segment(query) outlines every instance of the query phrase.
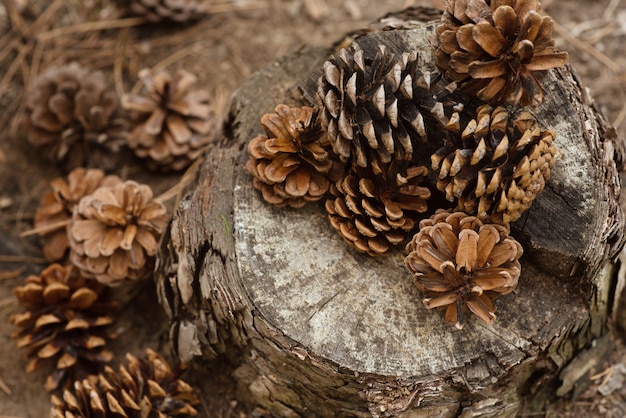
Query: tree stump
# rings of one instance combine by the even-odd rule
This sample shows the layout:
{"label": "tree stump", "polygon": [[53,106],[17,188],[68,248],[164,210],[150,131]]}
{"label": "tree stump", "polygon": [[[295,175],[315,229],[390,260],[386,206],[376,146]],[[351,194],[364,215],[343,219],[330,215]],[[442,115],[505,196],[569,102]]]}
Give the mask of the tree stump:
{"label": "tree stump", "polygon": [[[275,208],[264,202],[245,169],[247,142],[261,131],[260,118],[280,103],[295,105],[312,100],[321,64],[334,50],[304,49],[283,58],[251,78],[233,97],[230,119],[226,122],[222,142],[208,153],[176,212],[160,258],[157,281],[160,299],[170,317],[172,343],[181,360],[210,359],[224,353],[236,353],[239,366],[235,374],[241,392],[276,417],[310,416],[514,416],[524,399],[536,399],[547,389],[564,394],[572,390],[577,374],[564,367],[577,353],[604,334],[617,278],[614,257],[623,244],[623,218],[619,203],[620,184],[615,162],[621,158],[616,138],[569,67],[549,72],[542,81],[548,100],[532,112],[544,127],[557,130],[558,157],[549,182],[530,210],[512,226],[512,233],[525,247],[518,290],[497,300],[497,321],[490,327],[472,317],[461,332],[443,321],[441,312],[428,311],[403,264],[404,252],[400,249],[388,257],[372,258],[348,247],[330,225],[321,204],[310,204],[301,210]],[[434,70],[432,40],[435,23],[363,35],[355,40],[367,54],[381,42],[394,52],[418,50],[424,68]],[[293,93],[300,89],[304,100]]]}

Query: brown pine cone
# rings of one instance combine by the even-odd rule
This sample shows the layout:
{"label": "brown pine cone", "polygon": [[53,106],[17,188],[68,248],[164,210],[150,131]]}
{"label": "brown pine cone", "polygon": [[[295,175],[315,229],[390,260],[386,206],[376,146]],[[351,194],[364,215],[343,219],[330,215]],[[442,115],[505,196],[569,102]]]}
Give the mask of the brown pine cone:
{"label": "brown pine cone", "polygon": [[265,114],[260,121],[267,135],[260,135],[252,139],[247,147],[250,157],[246,164],[247,169],[253,176],[253,186],[262,192],[263,199],[278,207],[290,206],[296,208],[304,206],[307,202],[320,200],[327,192],[331,181],[335,181],[343,175],[343,166],[332,152],[317,120],[317,110],[307,106],[291,108],[280,103],[273,114]]}
{"label": "brown pine cone", "polygon": [[393,247],[406,241],[412,234],[417,223],[427,209],[427,201],[431,195],[430,189],[421,185],[429,172],[425,166],[414,166],[405,161],[394,160],[389,165],[374,161],[366,168],[356,167],[343,178],[332,185],[331,192],[334,198],[326,201],[325,207],[332,225],[348,244],[352,245],[358,250],[373,256],[387,253]]}
{"label": "brown pine cone", "polygon": [[105,363],[111,360],[113,355],[105,346],[108,340],[116,337],[110,326],[114,321],[115,316],[120,306],[109,298],[109,289],[92,280],[86,280],[77,269],[71,266],[64,267],[58,264],[52,264],[36,276],[27,277],[23,286],[15,288],[13,292],[20,306],[26,308],[25,312],[13,315],[10,319],[11,323],[20,328],[12,337],[18,338],[18,347],[27,349],[25,356],[31,359],[26,368],[28,372],[34,371],[46,364],[56,364],[54,369],[49,375],[45,384],[46,390],[53,390],[76,379],[83,379],[98,372],[100,363]]}
{"label": "brown pine cone", "polygon": [[541,130],[533,116],[527,112],[523,112],[512,121],[505,108],[482,105],[477,110],[477,116],[462,127],[459,114],[455,112],[447,126],[450,135],[444,146],[431,156],[433,169],[439,171],[437,187],[440,191],[444,191],[448,200],[452,201],[457,200],[457,209],[497,223],[507,223],[516,221],[543,189],[550,176],[550,171],[554,164],[556,149],[553,143],[557,133],[553,130]]}
{"label": "brown pine cone", "polygon": [[197,79],[194,75],[181,69],[173,76],[164,72],[154,75],[147,68],[138,72],[147,92],[142,95],[124,95],[122,99],[123,107],[131,111],[134,127],[128,138],[129,145],[139,157],[147,160],[150,168],[166,171],[177,171],[188,167],[195,159],[201,155],[207,145],[214,139],[217,125],[217,118],[212,108],[208,91],[191,88]]}
{"label": "brown pine cone", "polygon": [[198,19],[205,15],[207,11],[207,7],[211,2],[211,0],[129,0],[128,6],[132,14],[138,16],[142,16],[153,22],[170,21],[182,23]]}
{"label": "brown pine cone", "polygon": [[540,5],[538,0],[497,1],[493,0],[447,0],[441,23],[437,28],[438,45],[436,51],[436,65],[444,72],[447,78],[458,83],[464,91],[494,105],[505,103],[537,106],[544,101],[544,93],[537,78],[541,72],[565,65],[568,61],[568,54],[564,52],[557,52],[552,36],[553,20],[549,17],[542,17],[538,12]]}
{"label": "brown pine cone", "polygon": [[50,418],[97,417],[159,418],[197,416],[197,411],[193,406],[199,404],[193,388],[187,383],[179,378],[180,370],[173,370],[166,360],[150,349],[146,349],[146,358],[137,358],[129,353],[126,356],[128,367],[121,365],[117,373],[108,366],[98,377],[75,382],[72,390],[68,389],[63,394],[63,400],[54,394],[51,398],[52,408]]}
{"label": "brown pine cone", "polygon": [[73,221],[69,235],[70,249],[70,259],[86,277],[93,278],[109,286],[117,286],[128,280],[139,280],[148,278],[152,273],[159,240],[167,225],[169,217],[163,204],[153,199],[152,191],[148,185],[141,185],[133,181],[127,181],[108,187],[102,187],[80,200],[73,213]]}
{"label": "brown pine cone", "polygon": [[364,51],[355,43],[350,49],[342,49],[338,55],[325,62],[323,66],[324,71],[318,82],[316,97],[321,110],[320,118],[323,129],[327,132],[335,153],[345,162],[350,163],[353,159],[358,167],[366,167],[369,160],[376,160],[388,164],[392,159],[412,160],[416,145],[425,143],[432,129],[440,128],[443,118],[443,106],[435,99],[431,90],[431,74],[420,71],[416,53],[405,53],[400,58],[389,53],[383,45],[379,46],[375,57],[365,56]]}
{"label": "brown pine cone", "polygon": [[522,247],[514,238],[509,236],[509,225],[483,223],[477,218],[461,212],[450,213],[439,209],[435,215],[420,222],[420,229],[406,248],[408,254],[405,263],[418,287],[425,295],[424,303],[427,309],[446,306],[444,319],[461,329],[465,322],[465,312],[466,308],[488,324],[494,320],[496,308],[492,301],[497,297],[512,292],[517,285],[521,270],[519,259],[523,253]]}
{"label": "brown pine cone", "polygon": [[79,166],[101,168],[107,170],[114,168],[119,162],[119,152],[126,144],[127,128],[125,119],[119,115],[119,103],[115,92],[110,89],[101,72],[90,72],[76,63],[51,68],[36,79],[26,97],[26,115],[24,122],[29,142],[36,147],[43,147],[52,161],[62,164],[68,171]]}
{"label": "brown pine cone", "polygon": [[73,210],[81,198],[92,193],[99,187],[111,186],[121,182],[120,178],[114,175],[105,176],[103,170],[95,169],[76,168],[68,174],[67,179],[57,178],[50,182],[51,191],[44,194],[34,217],[34,226],[42,239],[44,256],[47,261],[56,261],[64,258],[69,247],[68,236]]}

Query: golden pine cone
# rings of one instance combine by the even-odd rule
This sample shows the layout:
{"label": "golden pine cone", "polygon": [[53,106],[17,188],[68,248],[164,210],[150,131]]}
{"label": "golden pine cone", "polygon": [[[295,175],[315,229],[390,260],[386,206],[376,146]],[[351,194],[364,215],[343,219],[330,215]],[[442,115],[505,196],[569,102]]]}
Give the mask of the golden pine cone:
{"label": "golden pine cone", "polygon": [[437,188],[445,193],[448,200],[457,202],[457,209],[497,223],[515,222],[529,208],[536,197],[543,189],[550,176],[550,171],[554,164],[556,149],[553,143],[557,133],[553,130],[542,130],[529,112],[523,112],[512,121],[505,108],[482,105],[477,110],[477,116],[462,127],[458,112],[453,114],[447,127],[450,135],[444,146],[431,156],[432,166],[438,173]]}
{"label": "golden pine cone", "polygon": [[538,0],[447,0],[445,12],[437,29],[438,44],[435,55],[436,65],[444,72],[447,78],[458,83],[465,92],[475,95],[483,101],[496,105],[505,103],[537,106],[544,102],[544,92],[537,78],[541,72],[565,65],[568,61],[568,53],[556,51],[552,35],[553,23],[552,18],[538,14],[540,5]]}
{"label": "golden pine cone", "polygon": [[412,234],[417,223],[427,209],[427,201],[431,195],[430,189],[421,185],[429,172],[425,166],[415,166],[406,161],[394,160],[389,165],[374,161],[366,168],[355,167],[343,178],[332,185],[331,190],[334,199],[328,199],[325,206],[332,226],[336,229],[345,241],[360,251],[373,256],[387,253],[391,248],[405,242]]}
{"label": "golden pine cone", "polygon": [[262,192],[263,199],[278,207],[290,206],[296,208],[304,206],[307,202],[320,200],[328,191],[330,183],[343,175],[343,168],[327,145],[325,136],[317,120],[317,110],[307,106],[291,108],[280,103],[273,114],[265,114],[260,121],[267,135],[260,135],[252,139],[247,147],[250,155],[245,167],[253,176],[253,186]]}
{"label": "golden pine cone", "polygon": [[73,170],[68,174],[67,179],[61,178],[53,179],[50,183],[51,190],[44,194],[34,217],[34,226],[42,239],[44,256],[47,261],[56,261],[64,258],[69,247],[68,234],[72,217],[73,210],[81,198],[92,193],[99,187],[109,186],[122,182],[119,177],[112,175],[106,176],[102,170],[96,169],[87,169],[80,167]]}
{"label": "golden pine cone", "polygon": [[195,20],[200,18],[206,14],[207,6],[212,2],[209,0],[129,0],[128,6],[132,14],[138,16],[142,16],[153,22],[169,21],[181,23]]}
{"label": "golden pine cone", "polygon": [[200,404],[192,387],[187,383],[179,378],[180,370],[173,371],[166,360],[150,349],[146,349],[146,358],[138,358],[128,353],[126,356],[128,367],[122,365],[117,373],[108,366],[98,377],[75,382],[72,390],[65,390],[61,398],[55,395],[51,397],[52,408],[50,418],[108,417],[149,418],[187,417],[196,416],[198,411],[192,406]]}
{"label": "golden pine cone", "polygon": [[125,94],[122,98],[122,104],[125,109],[131,110],[134,127],[128,137],[129,146],[137,156],[147,161],[150,168],[166,171],[178,171],[187,167],[200,156],[208,144],[214,139],[217,126],[217,118],[212,107],[208,91],[201,89],[191,89],[197,79],[194,75],[181,69],[173,76],[165,72],[154,75],[147,68],[139,71],[139,77],[142,81],[146,90],[144,94],[138,95]]}
{"label": "golden pine cone", "polygon": [[110,89],[101,72],[90,72],[76,63],[50,68],[36,79],[26,97],[26,115],[24,122],[29,142],[36,147],[43,147],[52,161],[63,164],[68,170],[78,167],[93,167],[108,170],[114,168],[120,159],[119,152],[126,145],[127,127],[125,119],[119,115],[119,102],[115,92]]}
{"label": "golden pine cone", "polygon": [[369,160],[376,160],[388,164],[393,159],[412,160],[416,145],[425,143],[430,131],[440,127],[443,119],[443,106],[435,98],[431,90],[431,74],[420,70],[416,53],[405,53],[399,58],[388,52],[384,45],[379,45],[375,57],[369,57],[355,44],[349,49],[342,49],[339,54],[323,64],[323,73],[318,82],[316,97],[321,110],[320,116],[322,127],[327,132],[335,153],[346,163],[354,162],[360,167],[366,167]]}
{"label": "golden pine cone", "polygon": [[25,356],[31,359],[26,368],[27,372],[37,370],[45,364],[55,364],[55,368],[49,375],[45,384],[46,390],[54,390],[63,384],[95,374],[99,371],[99,364],[111,361],[113,354],[105,347],[108,340],[116,337],[110,326],[114,321],[114,317],[120,306],[109,298],[109,289],[92,280],[86,280],[77,269],[71,266],[64,267],[58,264],[52,264],[36,276],[27,277],[23,286],[16,287],[13,292],[20,306],[26,308],[25,312],[10,316],[11,323],[20,328],[13,336],[18,339],[18,347],[27,349]]}
{"label": "golden pine cone", "polygon": [[483,223],[477,218],[461,212],[450,213],[439,209],[433,216],[420,222],[420,228],[406,248],[408,254],[405,260],[406,267],[412,273],[415,284],[425,295],[424,303],[427,309],[446,306],[444,319],[461,329],[465,322],[465,312],[466,308],[489,325],[495,318],[495,306],[492,301],[499,296],[512,292],[517,285],[521,270],[519,259],[523,253],[522,247],[509,233],[509,225]]}
{"label": "golden pine cone", "polygon": [[139,280],[147,278],[151,275],[160,238],[168,224],[169,217],[164,205],[153,199],[152,191],[149,186],[127,181],[108,187],[102,187],[80,200],[73,213],[73,221],[69,236],[71,250],[70,259],[86,277],[93,278],[109,286],[116,286],[128,280]]}

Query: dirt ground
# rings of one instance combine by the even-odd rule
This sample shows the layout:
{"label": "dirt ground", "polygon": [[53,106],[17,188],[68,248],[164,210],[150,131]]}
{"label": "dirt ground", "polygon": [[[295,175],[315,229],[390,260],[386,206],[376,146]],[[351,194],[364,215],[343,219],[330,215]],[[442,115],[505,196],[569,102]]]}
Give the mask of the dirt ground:
{"label": "dirt ground", "polygon": [[[77,61],[90,68],[103,70],[119,94],[137,89],[137,72],[144,67],[173,70],[183,68],[198,75],[201,87],[213,92],[217,104],[221,103],[254,72],[284,54],[305,46],[328,46],[347,32],[357,29],[388,12],[413,5],[441,6],[444,1],[374,0],[217,0],[212,3],[209,16],[193,24],[146,25],[136,19],[124,19],[111,0],[4,0],[0,6],[0,231],[4,240],[0,242],[0,417],[42,418],[48,415],[49,395],[43,388],[44,372],[24,373],[25,361],[11,336],[14,328],[8,321],[9,315],[20,311],[11,293],[27,273],[38,273],[44,266],[37,237],[19,235],[31,229],[34,211],[50,179],[63,174],[29,146],[18,122],[23,110],[23,96],[36,75],[51,65]],[[571,63],[621,137],[626,137],[626,17],[626,0],[543,0],[543,11],[554,18],[557,45],[570,53]],[[548,405],[543,412],[526,416],[573,417],[582,416],[626,417],[626,387],[609,391],[606,384],[613,373],[626,374],[626,351],[615,334],[615,348],[600,369],[606,372],[589,381],[590,386],[575,399],[563,399]],[[145,291],[123,311],[117,324],[119,338],[111,344],[117,362],[127,351],[138,355],[146,346],[168,355],[167,320],[156,300],[154,289],[148,284]],[[201,393],[200,417],[242,417],[261,414],[244,399],[237,399],[228,365],[217,362],[189,371],[185,379],[197,385]],[[119,175],[151,184],[157,195],[178,183],[180,175],[149,175],[139,163],[120,167]]]}

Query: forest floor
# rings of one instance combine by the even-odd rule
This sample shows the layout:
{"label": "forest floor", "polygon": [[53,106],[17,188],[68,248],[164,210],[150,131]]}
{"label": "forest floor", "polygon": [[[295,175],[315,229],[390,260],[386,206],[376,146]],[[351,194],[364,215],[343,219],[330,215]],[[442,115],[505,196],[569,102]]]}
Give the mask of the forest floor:
{"label": "forest floor", "polygon": [[[76,61],[94,70],[102,70],[119,94],[137,90],[137,72],[144,67],[173,71],[182,68],[198,76],[200,86],[212,92],[216,106],[220,106],[254,72],[270,64],[280,56],[306,46],[329,46],[348,32],[358,29],[386,13],[414,5],[442,7],[443,1],[373,0],[219,0],[212,2],[209,16],[192,24],[151,25],[138,18],[123,18],[111,0],[4,0],[0,5],[0,231],[4,239],[0,244],[0,417],[40,418],[48,415],[50,395],[43,388],[44,372],[25,373],[26,361],[11,336],[15,329],[9,322],[9,316],[21,310],[12,295],[12,290],[22,282],[25,275],[38,273],[45,265],[37,237],[28,235],[38,203],[50,180],[63,174],[28,144],[19,122],[24,110],[23,97],[37,75],[50,66]],[[626,138],[626,0],[542,0],[543,11],[554,18],[557,46],[570,54],[571,64],[622,138]],[[578,396],[549,403],[544,410],[524,416],[568,417],[591,416],[626,417],[626,385],[612,389],[607,383],[626,378],[626,351],[615,331],[612,351]],[[110,345],[116,355],[113,365],[122,362],[126,351],[138,355],[148,346],[169,357],[168,323],[151,284],[123,311],[115,328],[120,337]],[[228,363],[215,362],[189,371],[184,379],[200,387],[200,417],[244,417],[263,413],[237,396]],[[140,165],[128,165],[119,168],[118,175],[151,184],[158,195],[178,183],[181,174],[157,175],[145,173]]]}

